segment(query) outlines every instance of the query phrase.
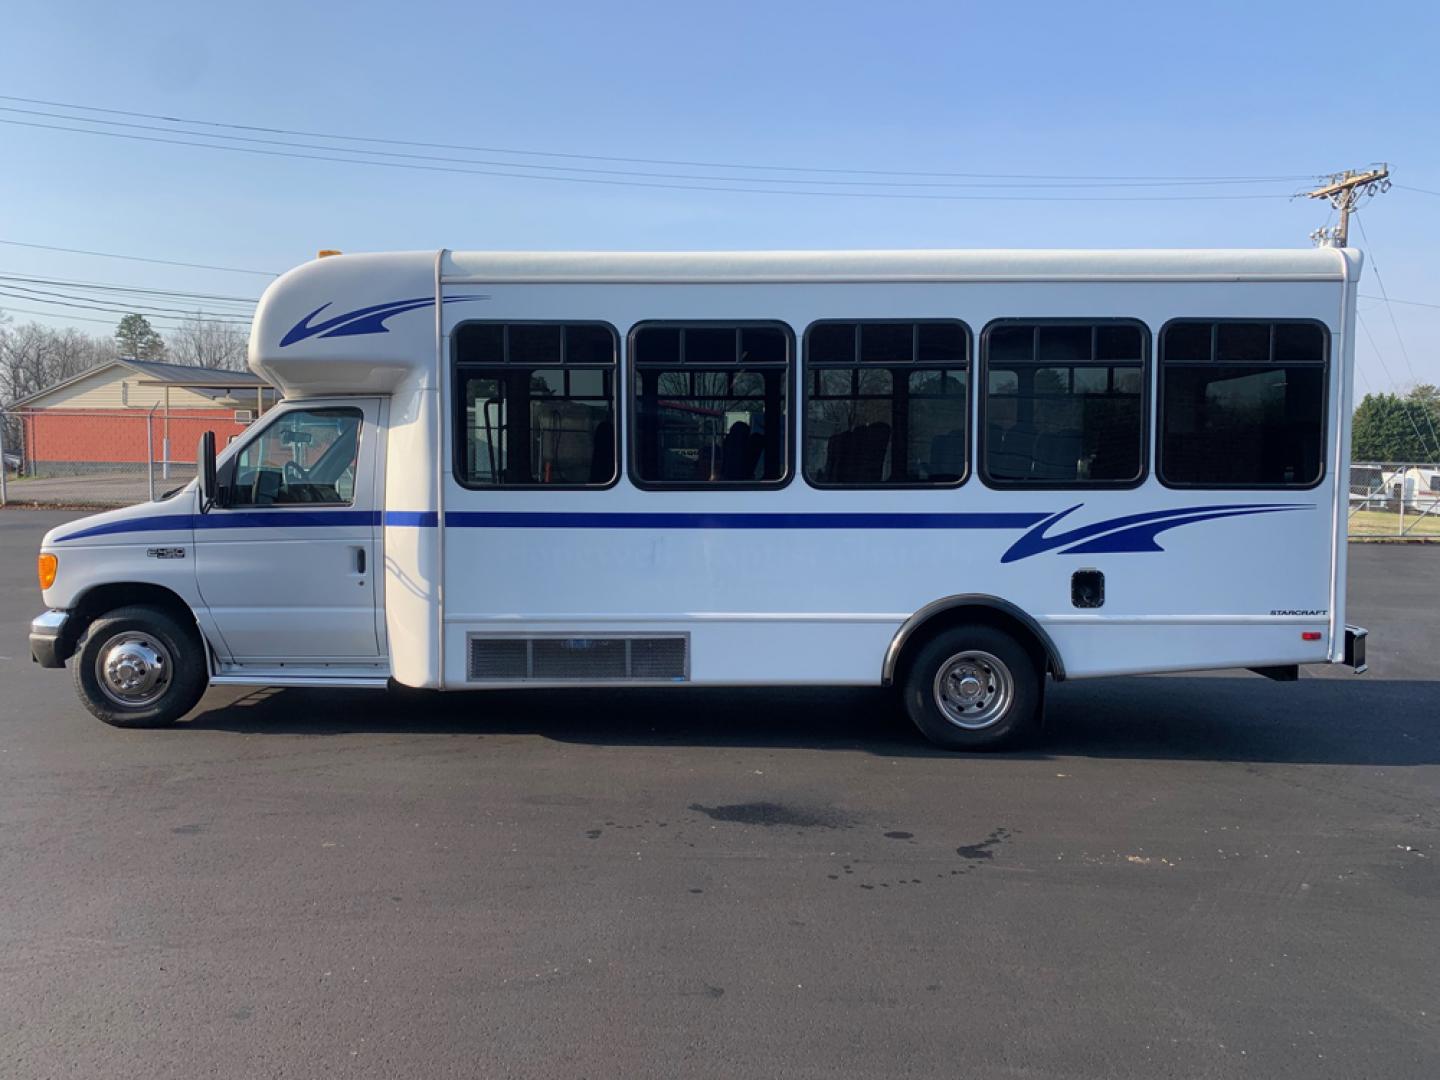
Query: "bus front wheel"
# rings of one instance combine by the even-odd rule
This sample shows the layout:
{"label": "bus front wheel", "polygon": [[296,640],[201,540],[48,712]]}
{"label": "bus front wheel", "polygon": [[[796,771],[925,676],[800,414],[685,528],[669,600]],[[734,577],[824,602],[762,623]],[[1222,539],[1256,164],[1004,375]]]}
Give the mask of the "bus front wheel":
{"label": "bus front wheel", "polygon": [[912,721],[929,740],[946,749],[965,751],[995,750],[1014,745],[1029,735],[1038,724],[1043,697],[1043,673],[1032,654],[1012,636],[990,625],[969,625],[945,630],[921,647],[908,666],[903,685],[904,704]]}
{"label": "bus front wheel", "polygon": [[137,605],[112,610],[96,618],[90,625],[72,661],[74,678],[81,700],[94,716],[112,726],[130,728],[159,727],[171,724],[193,708],[205,690],[208,680],[200,635],[160,608]]}

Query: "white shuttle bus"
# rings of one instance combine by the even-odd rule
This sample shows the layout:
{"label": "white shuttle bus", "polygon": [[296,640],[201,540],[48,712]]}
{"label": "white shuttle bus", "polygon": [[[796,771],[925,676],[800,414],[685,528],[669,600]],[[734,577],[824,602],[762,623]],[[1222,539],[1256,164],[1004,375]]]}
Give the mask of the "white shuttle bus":
{"label": "white shuttle bus", "polygon": [[207,435],[197,481],[159,501],[84,518],[51,530],[39,555],[45,612],[32,624],[31,654],[45,666],[70,664],[82,701],[101,720],[124,727],[169,724],[194,707],[207,685],[476,689],[563,686],[893,685],[920,731],[944,748],[983,749],[1009,744],[1038,724],[1047,680],[1238,667],[1289,680],[1306,664],[1363,665],[1364,631],[1344,625],[1349,426],[1358,252],[1321,249],[1292,251],[581,253],[397,253],[323,257],[277,279],[258,304],[249,366],[283,391],[284,401],[217,456]]}

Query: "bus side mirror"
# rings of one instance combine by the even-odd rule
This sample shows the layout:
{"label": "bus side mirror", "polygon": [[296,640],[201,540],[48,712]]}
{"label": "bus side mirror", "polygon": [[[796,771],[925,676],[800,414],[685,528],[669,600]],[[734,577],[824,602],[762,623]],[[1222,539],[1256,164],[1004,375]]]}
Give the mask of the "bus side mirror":
{"label": "bus side mirror", "polygon": [[200,509],[203,514],[215,503],[217,494],[215,436],[213,431],[205,431],[200,438],[197,454],[197,462],[200,491]]}

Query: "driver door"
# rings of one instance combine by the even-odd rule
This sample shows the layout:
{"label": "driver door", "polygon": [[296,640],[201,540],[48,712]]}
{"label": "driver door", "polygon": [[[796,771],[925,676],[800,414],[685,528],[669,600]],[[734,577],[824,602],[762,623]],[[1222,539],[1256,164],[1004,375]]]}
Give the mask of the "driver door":
{"label": "driver door", "polygon": [[198,588],[232,661],[244,663],[372,662],[382,654],[377,630],[375,573],[379,551],[377,463],[380,459],[380,399],[346,399],[333,402],[306,402],[274,412],[221,468],[216,482],[225,504],[196,517],[195,545]]}

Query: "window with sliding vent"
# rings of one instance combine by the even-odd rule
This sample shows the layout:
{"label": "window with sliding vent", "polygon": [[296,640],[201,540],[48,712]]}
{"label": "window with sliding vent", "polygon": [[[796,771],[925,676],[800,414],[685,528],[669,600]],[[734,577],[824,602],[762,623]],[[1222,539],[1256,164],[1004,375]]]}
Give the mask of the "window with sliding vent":
{"label": "window with sliding vent", "polygon": [[1168,487],[1243,489],[1308,488],[1320,483],[1324,470],[1329,335],[1319,322],[1292,320],[1176,320],[1161,330],[1160,359],[1159,476]]}
{"label": "window with sliding vent", "polygon": [[986,483],[994,488],[1130,487],[1139,484],[1145,475],[1148,334],[1141,323],[1122,320],[1004,320],[988,326],[981,346],[983,391],[980,437],[981,468]]}
{"label": "window with sliding vent", "polygon": [[618,335],[608,324],[574,322],[512,323],[468,322],[453,331],[456,423],[455,474],[460,484],[472,488],[507,487],[581,488],[610,486],[617,479],[616,386]]}
{"label": "window with sliding vent", "polygon": [[808,328],[805,341],[805,477],[811,485],[824,488],[942,487],[959,485],[967,475],[969,330],[955,320],[895,321],[819,321]]}
{"label": "window with sliding vent", "polygon": [[789,384],[793,350],[789,328],[777,323],[690,323],[654,322],[638,325],[631,333],[632,390],[632,481],[644,488],[774,488],[784,486],[790,475],[789,426]]}

